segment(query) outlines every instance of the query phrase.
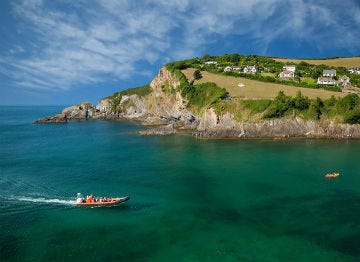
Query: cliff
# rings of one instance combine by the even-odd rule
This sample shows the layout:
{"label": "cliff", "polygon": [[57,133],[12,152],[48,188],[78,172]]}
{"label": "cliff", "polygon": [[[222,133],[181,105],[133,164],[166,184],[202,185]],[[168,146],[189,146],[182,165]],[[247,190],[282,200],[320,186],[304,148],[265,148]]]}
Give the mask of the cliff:
{"label": "cliff", "polygon": [[144,125],[153,126],[140,133],[144,135],[161,135],[172,134],[179,130],[184,129],[193,130],[194,135],[200,137],[211,137],[252,138],[285,138],[292,137],[315,138],[360,138],[360,125],[339,124],[334,121],[329,120],[321,121],[304,120],[298,117],[287,118],[283,118],[272,120],[260,120],[256,122],[240,122],[236,121],[233,114],[229,113],[218,115],[213,108],[209,107],[203,110],[202,114],[193,112],[188,107],[188,101],[181,94],[179,88],[180,82],[177,77],[164,67],[159,70],[159,74],[150,82],[151,93],[145,95],[131,94],[122,94],[118,107],[119,109],[115,114],[112,108],[114,102],[111,97],[102,99],[96,106],[86,102],[66,108],[58,115],[37,120],[36,123],[62,123],[73,120],[100,119],[125,119],[138,121]]}
{"label": "cliff", "polygon": [[310,120],[306,121],[298,117],[276,119],[272,120],[260,121],[256,123],[242,122],[240,123],[236,122],[231,114],[227,113],[224,115],[218,116],[211,107],[204,114],[197,129],[194,133],[195,136],[204,137],[255,138],[337,138],[360,138],[360,125],[339,124],[329,120],[320,121],[320,122]]}

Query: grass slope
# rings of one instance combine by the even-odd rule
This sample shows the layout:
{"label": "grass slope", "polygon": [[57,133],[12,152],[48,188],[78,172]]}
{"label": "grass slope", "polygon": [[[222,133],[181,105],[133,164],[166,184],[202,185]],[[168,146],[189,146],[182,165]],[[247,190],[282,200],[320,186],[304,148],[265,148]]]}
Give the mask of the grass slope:
{"label": "grass slope", "polygon": [[[195,84],[203,83],[208,82],[213,82],[219,86],[219,87],[224,88],[228,91],[232,98],[236,98],[244,100],[250,100],[273,99],[276,97],[279,91],[283,90],[286,95],[295,97],[297,92],[300,91],[303,95],[308,97],[314,100],[317,96],[322,99],[329,99],[332,95],[336,97],[343,97],[347,94],[342,93],[316,89],[304,88],[283,85],[263,82],[237,77],[227,76],[215,74],[204,71],[201,71],[202,77],[200,80],[195,80]],[[183,73],[190,82],[193,78],[193,74],[196,69],[190,68],[182,70]],[[239,83],[243,83],[245,86],[241,87],[237,87]]]}
{"label": "grass slope", "polygon": [[330,66],[339,67],[343,67],[347,68],[358,67],[360,66],[360,58],[359,56],[357,57],[342,58],[328,59],[295,59],[279,58],[275,58],[273,59],[279,62],[282,62],[290,64],[293,63],[299,63],[303,61],[310,64],[317,65],[321,65],[321,64]]}

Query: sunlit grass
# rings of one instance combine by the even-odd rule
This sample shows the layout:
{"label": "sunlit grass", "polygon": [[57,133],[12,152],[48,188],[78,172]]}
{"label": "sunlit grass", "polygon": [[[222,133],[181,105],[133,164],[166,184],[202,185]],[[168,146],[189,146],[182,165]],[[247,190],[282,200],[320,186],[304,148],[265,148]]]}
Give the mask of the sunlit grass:
{"label": "sunlit grass", "polygon": [[[224,88],[228,91],[232,98],[236,98],[246,100],[248,99],[251,100],[274,99],[277,95],[279,91],[283,90],[286,95],[294,97],[299,90],[305,96],[312,98],[320,97],[322,99],[326,99],[331,97],[332,95],[336,97],[342,97],[346,95],[344,93],[328,91],[319,89],[304,88],[292,86],[283,85],[274,83],[269,83],[238,77],[219,75],[221,74],[215,74],[204,71],[201,71],[203,77],[199,80],[195,80],[195,84],[208,82],[212,82],[216,83],[219,87]],[[191,81],[193,77],[193,73],[195,69],[190,68],[182,71],[189,81]],[[239,83],[244,84],[244,86],[238,87]]]}
{"label": "sunlit grass", "polygon": [[346,58],[326,59],[310,59],[306,60],[302,59],[289,59],[279,58],[275,58],[273,59],[280,62],[289,63],[299,63],[303,61],[310,64],[317,65],[323,64],[325,65],[337,67],[342,67],[349,68],[356,67],[360,67],[360,57],[349,57],[351,58]]}

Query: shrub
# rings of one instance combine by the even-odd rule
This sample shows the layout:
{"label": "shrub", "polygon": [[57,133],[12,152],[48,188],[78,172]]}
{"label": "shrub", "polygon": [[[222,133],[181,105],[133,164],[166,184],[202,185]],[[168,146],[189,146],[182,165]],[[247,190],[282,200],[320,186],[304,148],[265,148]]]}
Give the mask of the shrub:
{"label": "shrub", "polygon": [[293,100],[294,106],[294,108],[301,110],[304,110],[308,108],[310,104],[310,99],[307,97],[302,96],[301,91],[298,91],[296,96]]}
{"label": "shrub", "polygon": [[324,103],[319,97],[315,98],[317,99],[311,100],[310,108],[309,110],[315,119],[319,120],[322,114],[322,108],[324,107]]}
{"label": "shrub", "polygon": [[197,69],[197,70],[194,71],[193,76],[194,79],[197,80],[201,79],[202,77],[201,71]]}
{"label": "shrub", "polygon": [[133,95],[135,94],[139,96],[144,96],[152,92],[152,90],[149,84],[143,86],[127,89],[119,92],[115,92],[110,98],[111,104],[111,111],[115,113],[119,113],[122,112],[124,106],[120,106],[120,101],[121,103],[122,96],[127,95]]}
{"label": "shrub", "polygon": [[344,97],[339,99],[336,104],[336,107],[339,113],[349,111],[353,109],[357,106],[359,105],[360,99],[358,95],[356,94],[349,94]]}
{"label": "shrub", "polygon": [[271,104],[271,100],[244,100],[242,102],[245,107],[245,108],[249,109],[251,114],[254,114],[264,112],[269,106]]}
{"label": "shrub", "polygon": [[122,96],[123,95],[133,95],[135,94],[139,96],[144,96],[150,94],[152,91],[150,84],[148,84],[143,86],[127,89],[125,90],[120,92]]}
{"label": "shrub", "polygon": [[214,103],[222,98],[224,98],[227,93],[225,88],[222,88],[218,87],[215,83],[211,83],[207,82],[209,83],[204,83],[193,86],[192,85],[185,87],[187,88],[183,90],[184,94],[186,91],[186,97],[188,100],[188,106],[193,105],[197,106],[201,108],[208,106]]}
{"label": "shrub", "polygon": [[344,118],[344,122],[346,123],[353,124],[360,124],[360,111],[359,109],[353,112],[348,113]]}

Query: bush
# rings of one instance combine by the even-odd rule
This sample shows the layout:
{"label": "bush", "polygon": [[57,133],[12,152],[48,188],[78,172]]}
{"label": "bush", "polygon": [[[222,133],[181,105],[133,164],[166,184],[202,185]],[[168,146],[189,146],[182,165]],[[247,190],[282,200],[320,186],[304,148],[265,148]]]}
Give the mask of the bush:
{"label": "bush", "polygon": [[307,97],[302,96],[301,91],[298,91],[296,97],[293,99],[294,107],[295,108],[300,110],[304,110],[308,108],[310,104],[310,99]]}
{"label": "bush", "polygon": [[127,89],[125,90],[120,92],[122,96],[123,95],[133,95],[135,94],[139,96],[144,96],[150,94],[152,91],[150,84],[148,84],[143,86]]}
{"label": "bush", "polygon": [[197,70],[194,71],[193,76],[194,79],[197,80],[201,79],[202,77],[201,71],[197,69]]}
{"label": "bush", "polygon": [[271,100],[244,100],[242,102],[245,107],[245,108],[249,109],[251,114],[261,113],[265,111],[269,106],[271,104]]}
{"label": "bush", "polygon": [[337,86],[332,86],[322,85],[319,87],[329,91],[341,92],[341,90],[342,92],[341,87]]}
{"label": "bush", "polygon": [[344,97],[339,99],[336,104],[336,107],[339,113],[349,111],[353,109],[359,105],[360,99],[358,95],[356,94],[349,94]]}
{"label": "bush", "polygon": [[149,84],[143,86],[127,89],[119,92],[115,92],[110,98],[111,104],[111,111],[115,113],[119,113],[122,112],[123,108],[123,107],[127,107],[124,105],[124,106],[120,106],[120,101],[121,103],[122,96],[127,95],[129,96],[132,95],[144,96],[147,95],[152,92],[152,90]]}
{"label": "bush", "polygon": [[194,86],[190,85],[186,87],[187,88],[182,91],[185,93],[185,96],[188,100],[188,106],[193,105],[197,106],[201,108],[208,106],[218,101],[219,99],[224,98],[227,93],[225,88],[221,88],[219,87],[214,83],[203,83]]}
{"label": "bush", "polygon": [[346,123],[353,124],[360,124],[360,111],[359,109],[354,112],[351,112],[347,114],[344,118],[344,122]]}
{"label": "bush", "polygon": [[322,108],[324,107],[324,103],[318,96],[317,98],[311,101],[310,107],[309,111],[311,112],[310,115],[312,114],[315,119],[319,120],[322,114]]}

